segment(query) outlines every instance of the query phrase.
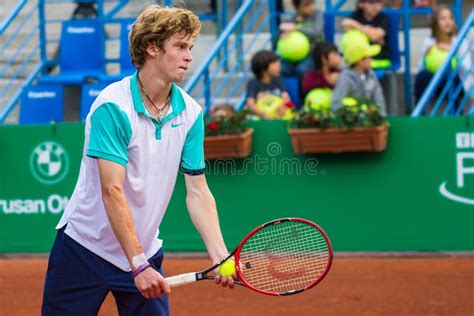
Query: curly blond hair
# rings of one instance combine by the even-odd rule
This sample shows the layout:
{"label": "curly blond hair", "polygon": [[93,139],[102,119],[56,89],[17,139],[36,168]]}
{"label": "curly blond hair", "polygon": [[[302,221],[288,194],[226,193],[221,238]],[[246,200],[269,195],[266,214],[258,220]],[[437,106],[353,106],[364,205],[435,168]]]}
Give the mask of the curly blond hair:
{"label": "curly blond hair", "polygon": [[183,35],[183,37],[195,37],[199,35],[201,24],[197,16],[191,11],[181,8],[160,7],[159,5],[150,5],[141,12],[134,23],[129,35],[130,52],[134,66],[140,68],[144,65],[147,52],[145,51],[149,45],[156,45],[160,50],[164,51],[165,42],[170,39],[173,35],[178,34]]}

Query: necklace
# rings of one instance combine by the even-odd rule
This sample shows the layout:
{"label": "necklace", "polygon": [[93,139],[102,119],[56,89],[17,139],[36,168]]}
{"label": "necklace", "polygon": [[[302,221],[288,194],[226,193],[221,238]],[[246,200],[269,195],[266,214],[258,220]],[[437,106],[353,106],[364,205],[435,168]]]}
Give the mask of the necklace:
{"label": "necklace", "polygon": [[170,98],[171,90],[169,93],[166,100],[165,104],[160,108],[154,104],[154,103],[146,91],[141,81],[139,76],[137,75],[139,86],[140,84],[140,89],[141,91],[146,97],[151,104],[158,112],[158,120],[160,124],[164,119],[163,111],[167,108],[170,102]]}

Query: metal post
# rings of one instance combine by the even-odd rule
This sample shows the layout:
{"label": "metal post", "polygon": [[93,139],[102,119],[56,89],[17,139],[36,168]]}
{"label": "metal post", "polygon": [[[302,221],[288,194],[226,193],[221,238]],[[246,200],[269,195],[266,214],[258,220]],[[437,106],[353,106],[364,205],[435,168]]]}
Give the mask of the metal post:
{"label": "metal post", "polygon": [[[235,62],[238,66],[240,60],[244,58],[243,54],[243,32],[242,34],[243,29],[242,25],[242,21],[236,28],[235,33],[235,45],[234,43],[235,49]],[[243,69],[243,63],[240,63],[240,67],[238,67],[238,68],[234,66],[234,70],[237,71],[242,71]],[[242,5],[242,1],[238,1],[238,6]],[[227,67],[227,62],[226,65]]]}
{"label": "metal post", "polygon": [[[37,7],[38,5],[38,13],[39,33],[39,37],[40,55],[41,61],[43,65],[47,65],[46,35],[45,24],[46,23],[45,18],[45,1],[43,0],[38,0]],[[42,73],[45,74],[47,73],[47,67],[42,67]]]}
{"label": "metal post", "polygon": [[453,11],[454,11],[455,19],[458,26],[461,27],[462,23],[462,0],[455,0]]}
{"label": "metal post", "polygon": [[211,90],[210,73],[209,66],[204,73],[204,87],[205,107],[205,112],[203,113],[208,113],[211,107]]}
{"label": "metal post", "polygon": [[403,9],[403,22],[404,44],[404,50],[403,54],[405,58],[405,75],[404,73],[405,81],[404,85],[405,91],[405,105],[406,113],[410,114],[412,107],[412,85],[411,68],[410,45],[410,37],[411,19],[411,15],[410,0],[404,0],[402,5]]}
{"label": "metal post", "polygon": [[326,0],[325,3],[325,7],[326,5],[325,10],[328,11],[326,10],[331,10],[332,8],[332,4],[331,2],[333,1],[329,0]]}
{"label": "metal post", "polygon": [[104,2],[103,0],[99,0],[97,1],[98,11],[98,18],[102,19],[104,15]]}
{"label": "metal post", "polygon": [[269,17],[270,21],[269,21],[271,37],[272,43],[275,43],[278,33],[277,17],[278,13],[276,9],[276,4],[274,0],[270,0],[268,1],[269,5]]}
{"label": "metal post", "polygon": [[[220,17],[221,15],[220,24],[220,30],[219,35],[227,26],[227,18],[228,20],[227,13],[227,1],[225,0],[221,0],[218,12],[220,11]],[[226,39],[223,46],[223,52],[224,64],[223,68],[225,72],[228,72],[229,67],[228,66],[228,42]]]}

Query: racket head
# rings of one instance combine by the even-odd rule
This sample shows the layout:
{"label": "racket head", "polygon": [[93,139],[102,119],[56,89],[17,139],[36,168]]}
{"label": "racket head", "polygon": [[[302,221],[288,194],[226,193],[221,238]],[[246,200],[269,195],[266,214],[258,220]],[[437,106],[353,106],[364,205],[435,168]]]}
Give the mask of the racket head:
{"label": "racket head", "polygon": [[259,293],[276,296],[297,294],[312,288],[322,280],[328,273],[332,263],[333,254],[330,241],[323,229],[313,222],[299,218],[283,218],[271,221],[256,228],[243,239],[235,251],[235,259],[238,278],[243,285]]}

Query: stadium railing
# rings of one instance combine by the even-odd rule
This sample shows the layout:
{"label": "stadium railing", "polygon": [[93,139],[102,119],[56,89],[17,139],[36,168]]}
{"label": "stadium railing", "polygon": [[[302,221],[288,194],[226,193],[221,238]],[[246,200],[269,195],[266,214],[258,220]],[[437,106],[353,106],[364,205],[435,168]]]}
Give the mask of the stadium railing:
{"label": "stadium railing", "polygon": [[[259,49],[271,49],[271,32],[275,27],[275,1],[269,0],[256,1],[252,0],[244,0],[210,51],[207,57],[186,84],[184,89],[199,101],[203,102],[206,112],[210,110],[212,104],[222,103],[231,105],[238,109],[242,108],[245,100],[245,85],[249,76],[250,69],[249,56]],[[265,30],[269,36],[263,36]]]}
{"label": "stadium railing", "polygon": [[37,14],[41,15],[38,9],[38,5],[39,1],[23,1],[18,1],[18,2],[0,23],[0,37],[2,40],[0,44],[0,56],[2,56],[2,64],[0,64],[0,78],[2,81],[0,88],[0,124],[4,121],[20,98],[24,87],[28,86],[41,70],[44,65],[43,61],[40,57],[41,52],[38,42],[39,35],[38,20]]}
{"label": "stadium railing", "polygon": [[[0,23],[0,36],[4,36],[0,45],[0,54],[6,61],[0,65],[0,79],[7,82],[0,86],[0,123],[4,122],[12,110],[16,107],[24,89],[35,82],[39,75],[47,77],[49,71],[59,64],[60,59],[56,56],[48,56],[59,44],[61,38],[55,38],[50,32],[54,24],[60,24],[71,19],[68,15],[60,18],[48,18],[51,11],[46,6],[50,4],[55,5],[65,4],[70,5],[76,3],[71,0],[46,0],[28,1],[24,0],[17,3]],[[128,0],[97,0],[97,19],[107,27],[114,24],[120,25],[129,21],[130,17],[118,17],[127,5],[135,3],[139,6],[147,6],[146,1]],[[217,12],[198,12],[201,21],[210,21],[217,24],[216,30],[217,34],[227,26],[227,20],[232,8],[227,5],[227,0],[217,1]],[[104,40],[104,60],[106,70],[110,64],[119,64],[123,69],[125,64],[123,56],[115,57],[108,54]],[[168,0],[150,1],[148,4],[157,3],[163,5],[172,5],[176,1]],[[118,75],[113,73],[109,77],[105,75],[100,76],[100,80],[109,81]],[[107,36],[107,41],[120,41],[120,36]],[[208,4],[196,3],[197,7],[202,8]],[[124,72],[129,72],[127,67]],[[32,62],[36,62],[32,68]]]}
{"label": "stadium railing", "polygon": [[[474,63],[472,58],[474,50],[474,9],[472,9],[470,14],[460,31],[454,44],[443,64],[436,73],[421,97],[412,114],[412,117],[444,115],[445,116],[474,115]],[[453,59],[456,61],[453,68]],[[461,75],[460,79],[457,78]]]}

